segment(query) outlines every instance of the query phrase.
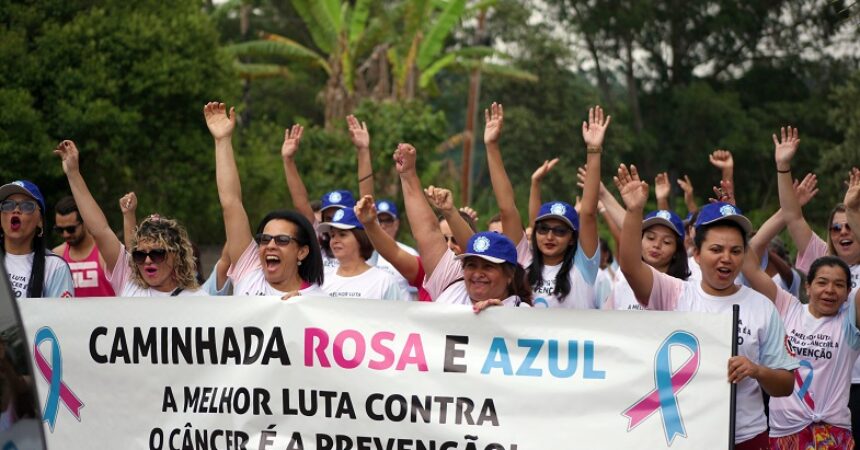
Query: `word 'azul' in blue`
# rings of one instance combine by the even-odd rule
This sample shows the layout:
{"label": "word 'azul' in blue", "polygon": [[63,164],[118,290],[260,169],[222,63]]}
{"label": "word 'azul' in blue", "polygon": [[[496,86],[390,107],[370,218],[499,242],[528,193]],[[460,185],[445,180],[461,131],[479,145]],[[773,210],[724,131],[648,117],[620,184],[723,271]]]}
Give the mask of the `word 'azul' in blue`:
{"label": "word 'azul' in blue", "polygon": [[[575,375],[579,364],[579,341],[573,340],[567,341],[567,361],[563,368],[559,359],[559,341],[555,340],[525,339],[517,339],[517,347],[529,349],[526,355],[515,372],[506,342],[503,337],[495,337],[491,344],[481,372],[483,374],[489,374],[495,369],[501,370],[504,375],[509,376],[540,377],[544,376],[544,368],[534,366],[546,343],[546,368],[551,376],[557,378],[570,378]],[[606,372],[595,368],[595,353],[594,342],[590,340],[583,341],[582,375],[583,379],[606,379]]]}

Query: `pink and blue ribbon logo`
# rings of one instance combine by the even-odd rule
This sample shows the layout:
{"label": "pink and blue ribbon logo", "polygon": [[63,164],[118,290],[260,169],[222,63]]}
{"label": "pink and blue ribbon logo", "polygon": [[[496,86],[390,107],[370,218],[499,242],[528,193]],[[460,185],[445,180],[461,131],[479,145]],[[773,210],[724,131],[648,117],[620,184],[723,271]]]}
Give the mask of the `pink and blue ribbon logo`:
{"label": "pink and blue ribbon logo", "polygon": [[798,369],[794,371],[796,385],[798,389],[796,393],[797,397],[813,412],[815,408],[815,404],[809,390],[812,384],[814,372],[812,365],[808,360],[800,360],[799,363],[801,367],[807,369],[807,373],[805,377],[801,377],[800,373],[801,369]]}
{"label": "pink and blue ribbon logo", "polygon": [[[695,376],[698,370],[700,361],[700,352],[699,343],[696,337],[687,331],[675,331],[665,339],[657,351],[655,358],[655,381],[656,387],[622,413],[629,421],[627,432],[631,431],[653,414],[659,410],[663,420],[663,427],[667,443],[670,447],[677,436],[687,437],[686,431],[680,412],[677,399],[677,395]],[[688,349],[692,353],[678,370],[673,373],[670,357],[670,351],[673,346],[679,346]]]}
{"label": "pink and blue ribbon logo", "polygon": [[[49,384],[49,389],[43,415],[43,420],[48,423],[52,433],[55,426],[60,402],[62,402],[75,418],[80,421],[80,410],[84,405],[62,380],[62,360],[59,342],[53,330],[48,327],[43,327],[36,332],[33,351],[37,368],[43,377]],[[39,348],[40,344],[45,341],[49,341],[51,348],[51,362],[50,365]]]}

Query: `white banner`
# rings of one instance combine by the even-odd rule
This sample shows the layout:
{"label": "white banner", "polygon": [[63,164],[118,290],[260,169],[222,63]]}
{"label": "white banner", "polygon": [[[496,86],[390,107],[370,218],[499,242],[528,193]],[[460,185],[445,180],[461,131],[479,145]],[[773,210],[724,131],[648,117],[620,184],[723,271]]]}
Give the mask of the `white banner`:
{"label": "white banner", "polygon": [[50,449],[196,449],[442,450],[659,449],[728,449],[729,387],[725,376],[731,341],[731,316],[691,313],[494,308],[477,315],[462,306],[341,299],[210,298],[188,297],[156,299],[23,300],[19,302],[35,361],[37,383]]}

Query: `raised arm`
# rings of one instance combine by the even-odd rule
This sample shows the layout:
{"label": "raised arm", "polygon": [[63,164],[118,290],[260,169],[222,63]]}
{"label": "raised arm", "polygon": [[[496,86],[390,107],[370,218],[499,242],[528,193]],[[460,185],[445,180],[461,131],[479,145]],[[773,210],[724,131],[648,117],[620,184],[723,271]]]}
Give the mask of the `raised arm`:
{"label": "raised arm", "polygon": [[643,210],[648,197],[648,185],[640,180],[635,166],[631,165],[629,171],[623,163],[619,168],[614,180],[621,194],[626,206],[626,213],[621,233],[621,239],[619,244],[618,261],[621,269],[639,303],[647,306],[653,285],[653,274],[650,267],[642,259],[641,249]]}
{"label": "raised arm", "polygon": [[494,102],[485,112],[485,122],[484,139],[491,182],[497,203],[500,211],[503,233],[516,244],[523,238],[524,232],[521,217],[516,205],[514,191],[504,166],[499,145],[500,138],[504,120],[504,114],[502,105]]}
{"label": "raised arm", "polygon": [[655,187],[655,194],[657,201],[657,208],[661,210],[670,210],[669,201],[668,201],[671,189],[667,172],[657,173],[654,183]]}
{"label": "raised arm", "polygon": [[417,277],[419,270],[418,259],[398,246],[395,240],[384,231],[377,220],[377,212],[373,197],[365,194],[357,203],[354,209],[356,216],[365,228],[366,233],[372,244],[381,257],[390,262],[395,269],[406,279],[411,282]]}
{"label": "raised arm", "polygon": [[415,238],[425,271],[428,277],[432,274],[442,257],[448,249],[438,223],[437,219],[425,197],[416,169],[416,162],[417,152],[411,144],[399,144],[393,156],[401,181],[406,211],[412,233]]}
{"label": "raised arm", "polygon": [[742,268],[743,275],[751,287],[772,301],[775,301],[778,288],[770,276],[769,276],[760,268],[761,256],[750,246],[744,257]]}
{"label": "raised arm", "polygon": [[541,205],[541,181],[552,169],[556,165],[560,158],[555,158],[551,160],[545,160],[541,166],[532,173],[531,181],[529,203],[529,220],[528,225],[533,226]]}
{"label": "raised arm", "polygon": [[361,197],[374,195],[374,181],[370,148],[370,136],[365,122],[359,122],[357,118],[353,115],[348,115],[347,120],[349,134],[357,153],[357,173],[359,184],[359,192]]}
{"label": "raised arm", "polygon": [[79,153],[75,143],[69,140],[63,140],[54,151],[62,160],[62,168],[67,177],[69,185],[78,208],[81,218],[87,229],[93,237],[109,270],[113,272],[123,246],[112,230],[103,212],[91,194],[79,170]]}
{"label": "raised arm", "polygon": [[[598,201],[598,211],[602,214],[607,221],[612,223],[620,230],[623,224],[625,214],[625,209],[605,186],[601,180]],[[582,189],[584,189],[587,172],[587,166],[580,166],[577,174],[578,180],[577,185]],[[599,210],[600,202],[605,208],[605,212]]]}
{"label": "raised arm", "polygon": [[229,259],[233,262],[238,262],[242,254],[253,239],[250,223],[242,201],[241,185],[238,170],[235,162],[232,144],[232,134],[235,128],[236,116],[235,110],[231,107],[228,116],[225,104],[211,101],[204,106],[203,111],[207,126],[214,140],[216,168],[216,183],[224,221]]}
{"label": "raised arm", "polygon": [[123,218],[123,234],[125,247],[130,249],[132,240],[137,226],[136,217],[137,200],[135,192],[129,192],[122,197],[119,201],[119,203]]}
{"label": "raised arm", "polygon": [[732,183],[734,182],[733,173],[734,164],[732,155],[729,150],[715,150],[715,151],[709,155],[709,159],[710,163],[721,171],[721,180],[728,181]]}
{"label": "raised arm", "polygon": [[437,187],[431,186],[425,189],[425,195],[432,206],[439,210],[451,229],[454,238],[456,242],[465,244],[471,238],[474,233],[473,229],[469,225],[454,206],[453,199],[453,195],[450,190]]}
{"label": "raised arm", "polygon": [[582,123],[582,133],[587,151],[587,158],[586,162],[587,168],[583,189],[581,207],[579,213],[580,219],[579,242],[583,251],[586,256],[593,256],[598,249],[599,243],[597,225],[597,205],[600,187],[601,155],[606,131],[611,121],[611,116],[604,116],[604,112],[600,106],[589,109],[588,121]]}
{"label": "raised arm", "polygon": [[687,208],[688,213],[692,213],[697,211],[698,207],[695,201],[694,192],[693,186],[690,179],[686,174],[683,178],[676,180],[678,184],[684,192],[684,201]]}
{"label": "raised arm", "polygon": [[[755,251],[758,255],[763,255],[769,244],[785,227],[785,220],[781,209],[778,210],[760,226],[756,233],[750,240],[750,248]],[[817,182],[817,177],[811,173],[806,175],[802,181],[794,181],[793,186],[796,196],[801,206],[806,204],[818,193]]]}
{"label": "raised arm", "polygon": [[[853,167],[849,173],[848,186],[843,202],[846,207],[846,215],[849,226],[854,230],[855,239],[858,239],[858,230],[860,230],[860,169]],[[860,308],[860,291],[859,289],[854,298],[849,298],[848,301],[854,301],[857,308]],[[860,323],[860,309],[858,309],[855,316],[856,323]]]}
{"label": "raised arm", "polygon": [[801,206],[794,192],[791,170],[791,162],[797,150],[800,141],[797,128],[782,127],[779,139],[775,133],[772,137],[775,147],[775,155],[780,205],[783,212],[783,216],[791,236],[800,252],[806,249],[813,233],[811,228],[803,216]]}
{"label": "raised arm", "polygon": [[285,135],[281,150],[281,154],[287,186],[289,191],[294,208],[312,223],[315,223],[315,216],[309,200],[307,190],[302,180],[294,159],[299,147],[299,143],[303,132],[303,127],[300,125],[293,125],[292,128],[285,129]]}

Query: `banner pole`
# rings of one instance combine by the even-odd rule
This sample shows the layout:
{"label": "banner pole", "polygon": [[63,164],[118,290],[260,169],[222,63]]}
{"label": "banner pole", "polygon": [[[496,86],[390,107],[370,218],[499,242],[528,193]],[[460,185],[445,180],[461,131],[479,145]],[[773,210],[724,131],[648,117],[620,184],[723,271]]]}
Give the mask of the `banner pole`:
{"label": "banner pole", "polygon": [[[729,450],[734,450],[735,433],[736,409],[737,385],[733,382],[730,386],[730,405],[729,428]],[[739,311],[739,305],[733,305],[732,312],[732,325],[733,323],[732,333],[731,356],[738,356],[738,333]]]}

